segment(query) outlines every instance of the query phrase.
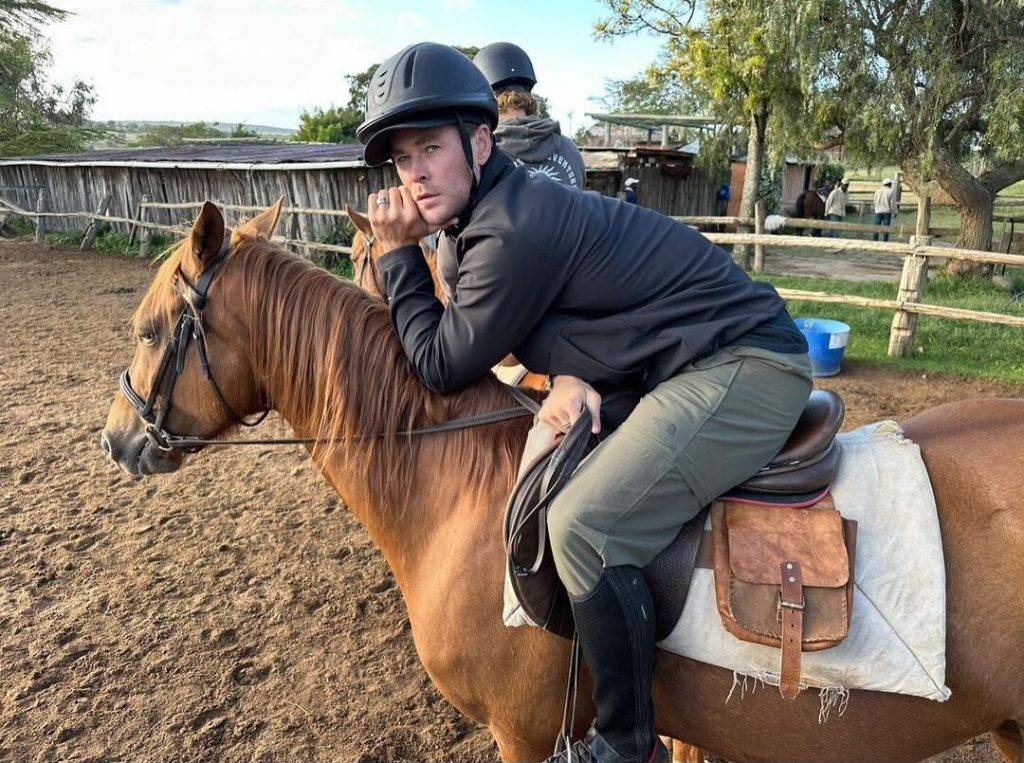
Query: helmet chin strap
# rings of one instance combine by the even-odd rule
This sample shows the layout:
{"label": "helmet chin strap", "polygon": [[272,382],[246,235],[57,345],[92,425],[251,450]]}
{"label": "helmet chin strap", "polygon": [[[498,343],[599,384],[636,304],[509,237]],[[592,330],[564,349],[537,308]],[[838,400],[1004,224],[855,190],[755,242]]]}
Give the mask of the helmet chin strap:
{"label": "helmet chin strap", "polygon": [[465,122],[460,114],[456,114],[457,125],[465,157],[471,172],[471,177],[470,200],[474,198],[478,189],[478,182],[474,166],[473,151],[467,127]]}
{"label": "helmet chin strap", "polygon": [[472,147],[467,126],[461,114],[456,113],[456,123],[464,153],[470,172],[471,184],[468,202],[464,209],[460,211],[458,216],[459,220],[455,227],[460,227],[465,224],[464,215],[467,219],[476,203],[476,198],[479,188],[479,181],[475,172]]}

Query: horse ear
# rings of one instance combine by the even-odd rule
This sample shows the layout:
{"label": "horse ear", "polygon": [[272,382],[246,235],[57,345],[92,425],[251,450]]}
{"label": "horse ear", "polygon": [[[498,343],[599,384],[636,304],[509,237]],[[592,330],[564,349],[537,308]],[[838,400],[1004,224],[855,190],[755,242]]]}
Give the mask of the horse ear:
{"label": "horse ear", "polygon": [[355,210],[350,206],[346,204],[345,212],[356,228],[359,232],[368,237],[372,236],[372,229],[368,217]]}
{"label": "horse ear", "polygon": [[270,240],[278,223],[280,217],[284,196],[280,196],[270,207],[255,217],[243,223],[238,227],[237,232],[244,233],[261,239]]}
{"label": "horse ear", "polygon": [[205,269],[220,253],[223,243],[225,231],[225,225],[223,217],[219,209],[211,201],[206,201],[194,223],[190,235],[190,252],[197,262],[199,272]]}

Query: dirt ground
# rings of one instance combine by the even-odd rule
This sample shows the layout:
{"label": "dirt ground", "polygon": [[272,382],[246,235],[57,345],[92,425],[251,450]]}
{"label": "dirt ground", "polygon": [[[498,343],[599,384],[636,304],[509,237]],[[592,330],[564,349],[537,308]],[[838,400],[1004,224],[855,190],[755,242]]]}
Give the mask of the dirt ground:
{"label": "dirt ground", "polygon": [[[122,257],[9,241],[0,243],[0,442],[0,761],[393,761],[495,760],[490,736],[459,716],[433,688],[416,658],[402,601],[379,554],[298,448],[224,450],[200,454],[180,474],[133,482],[105,459],[96,445],[117,381],[132,352],[125,324],[153,272],[149,264]],[[973,396],[1024,395],[1024,389],[967,379],[923,377],[848,363],[842,375],[820,383],[845,395],[851,427],[884,417],[901,418],[939,402]],[[943,761],[995,761],[998,757],[985,739],[944,756]],[[280,422],[264,425],[264,433],[286,432]]]}

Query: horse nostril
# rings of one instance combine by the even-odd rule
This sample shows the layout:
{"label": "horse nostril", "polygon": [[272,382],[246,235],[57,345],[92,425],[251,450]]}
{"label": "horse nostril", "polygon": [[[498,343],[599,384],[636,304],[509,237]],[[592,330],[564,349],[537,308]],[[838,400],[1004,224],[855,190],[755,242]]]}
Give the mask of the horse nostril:
{"label": "horse nostril", "polygon": [[100,441],[100,446],[103,451],[108,457],[111,456],[111,445],[108,438],[107,434],[105,432],[101,434]]}

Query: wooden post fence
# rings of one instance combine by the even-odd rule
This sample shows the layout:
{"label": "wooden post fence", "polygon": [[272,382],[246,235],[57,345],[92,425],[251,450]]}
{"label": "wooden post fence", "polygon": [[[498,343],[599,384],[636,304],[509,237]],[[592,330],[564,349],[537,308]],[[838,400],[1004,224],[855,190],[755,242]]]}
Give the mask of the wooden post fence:
{"label": "wooden post fence", "polygon": [[[927,281],[928,257],[911,254],[905,257],[897,298],[897,302],[918,303],[923,302],[923,296]],[[913,341],[916,333],[917,321],[917,313],[904,310],[898,310],[894,313],[887,356],[896,358],[911,356],[913,349]],[[931,238],[928,234],[930,215],[930,196],[923,196],[918,207],[915,233],[910,242],[911,246],[931,246]]]}
{"label": "wooden post fence", "polygon": [[[87,227],[85,233],[80,249],[84,251],[91,249],[95,239],[103,226],[103,222],[99,219],[93,218]],[[108,209],[112,199],[112,194],[107,194],[102,199],[95,212],[96,217],[104,216]]]}
{"label": "wooden post fence", "polygon": [[42,242],[45,232],[45,216],[43,215],[47,210],[47,194],[45,188],[39,188],[36,203],[36,210],[37,214],[36,221],[35,240],[37,243]]}
{"label": "wooden post fence", "polygon": [[[765,206],[763,200],[757,200],[755,204],[755,234],[760,235],[765,233]],[[754,245],[754,256],[752,268],[754,273],[759,274],[764,273],[765,246],[762,242]]]}
{"label": "wooden post fence", "polygon": [[146,225],[149,209],[147,205],[150,200],[149,194],[143,194],[139,207],[139,222],[141,223],[140,242],[140,257],[148,258],[150,255],[151,242],[153,233],[151,228]]}
{"label": "wooden post fence", "polygon": [[139,203],[136,208],[135,214],[133,217],[133,222],[130,227],[127,245],[129,248],[133,243],[136,235],[139,229],[138,223],[142,220],[142,216],[144,208],[144,204],[148,202],[149,198],[148,194],[143,194]]}

